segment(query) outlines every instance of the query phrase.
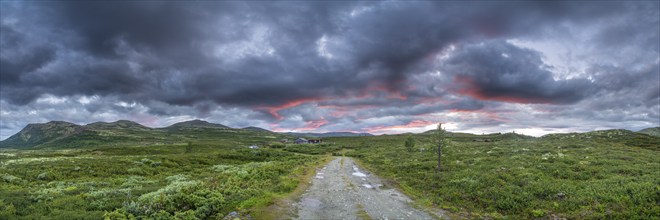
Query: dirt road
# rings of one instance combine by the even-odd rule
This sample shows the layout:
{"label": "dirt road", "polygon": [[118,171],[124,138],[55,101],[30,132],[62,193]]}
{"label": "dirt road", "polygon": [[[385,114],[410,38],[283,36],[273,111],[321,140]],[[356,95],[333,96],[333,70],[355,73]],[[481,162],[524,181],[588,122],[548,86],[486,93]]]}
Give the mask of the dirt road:
{"label": "dirt road", "polygon": [[298,219],[380,219],[434,219],[428,214],[410,206],[411,200],[397,190],[384,188],[379,178],[357,167],[351,158],[343,157],[337,157],[322,169],[318,169],[311,186],[302,196],[301,200],[295,206],[298,210]]}

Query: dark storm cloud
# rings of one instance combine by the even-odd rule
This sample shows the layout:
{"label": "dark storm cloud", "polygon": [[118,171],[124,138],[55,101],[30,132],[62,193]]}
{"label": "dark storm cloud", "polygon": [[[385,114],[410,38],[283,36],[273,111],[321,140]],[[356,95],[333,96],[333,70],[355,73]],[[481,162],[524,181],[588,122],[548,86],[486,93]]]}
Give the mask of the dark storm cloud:
{"label": "dark storm cloud", "polygon": [[[50,25],[59,27],[58,31],[51,31],[47,37],[53,39],[67,39],[53,42],[59,46],[58,60],[73,59],[67,53],[77,53],[81,56],[89,56],[84,65],[69,65],[69,69],[47,69],[21,68],[12,71],[10,65],[2,71],[3,78],[14,79],[18,72],[26,77],[23,81],[8,80],[3,88],[12,98],[3,97],[13,103],[25,104],[42,94],[72,95],[79,94],[119,95],[129,100],[156,100],[178,105],[187,105],[209,100],[222,104],[254,105],[274,105],[297,99],[333,95],[344,95],[346,91],[357,90],[373,83],[383,83],[390,91],[401,90],[407,76],[421,70],[417,66],[427,57],[448,45],[459,41],[504,35],[526,28],[531,24],[521,17],[531,17],[535,23],[550,22],[556,14],[569,7],[562,5],[547,9],[546,5],[522,3],[516,6],[492,4],[472,5],[421,2],[414,4],[400,2],[360,3],[339,2],[298,4],[290,3],[200,2],[193,3],[167,2],[53,2],[24,6],[34,11],[43,11],[47,24],[26,23],[23,29],[29,31],[40,25]],[[43,75],[54,75],[68,79],[84,79],[75,82],[78,86],[63,85],[32,90],[41,85]],[[318,40],[324,35],[330,38],[328,51],[336,53],[332,61],[317,55]],[[31,66],[43,65],[44,60],[25,60]],[[250,42],[240,42],[256,37],[260,32],[265,36]],[[224,44],[227,53],[216,53]],[[260,48],[249,48],[258,42],[263,42]],[[270,49],[272,54],[263,53]]]}
{"label": "dark storm cloud", "polygon": [[584,116],[593,117],[597,117],[596,119],[602,120],[606,119],[619,121],[632,120],[642,121],[646,118],[650,118],[652,122],[660,122],[660,63],[656,62],[654,63],[640,66],[635,69],[629,69],[607,65],[595,66],[589,70],[594,74],[595,83],[599,86],[600,90],[593,95],[598,99],[589,100],[581,107],[585,110],[594,112],[605,111],[601,114],[589,114],[585,112]]}
{"label": "dark storm cloud", "polygon": [[545,66],[539,53],[532,50],[520,48],[503,41],[489,41],[475,45],[468,45],[455,51],[451,58],[447,59],[445,71],[454,76],[456,81],[459,85],[458,92],[464,94],[472,96],[479,99],[507,101],[526,103],[551,103],[564,104],[573,103],[582,99],[592,91],[590,80],[584,79],[574,79],[554,80],[549,66]]}
{"label": "dark storm cloud", "polygon": [[[657,30],[649,27],[657,27],[660,19],[660,3],[656,1],[648,1],[644,2],[637,2],[634,4],[627,4],[621,7],[626,10],[616,10],[620,13],[612,13],[607,21],[603,22],[603,28],[597,32],[593,39],[596,46],[614,52],[623,47],[642,45],[647,49],[651,49],[656,53],[660,51],[660,41],[658,41],[660,34]],[[635,12],[633,13],[621,13],[622,12]]]}
{"label": "dark storm cloud", "polygon": [[[473,111],[499,108],[509,103],[556,104],[600,107],[616,105],[616,101],[634,102],[633,94],[643,94],[647,108],[658,106],[660,85],[651,81],[658,78],[658,20],[659,2],[343,2],[69,2],[1,2],[0,25],[0,99],[5,105],[2,110],[33,108],[42,97],[97,97],[98,101],[79,106],[92,113],[108,110],[120,115],[127,112],[113,107],[117,102],[132,103],[145,107],[139,112],[160,117],[222,117],[214,110],[219,108],[242,109],[249,112],[243,114],[265,122],[284,121],[280,127],[298,125],[357,129],[360,124],[348,124],[362,119],[392,116],[402,117],[386,123],[412,122],[419,115],[457,110]],[[585,53],[578,58],[585,61],[579,69],[587,70],[558,74],[558,68],[549,64],[542,51],[511,43],[512,39],[532,42],[556,39],[577,43]],[[597,102],[589,99],[595,96],[604,97]],[[370,126],[382,121],[372,119]]]}
{"label": "dark storm cloud", "polygon": [[[25,74],[33,72],[43,67],[55,59],[56,53],[55,49],[49,45],[30,42],[29,36],[24,33],[19,32],[4,23],[0,23],[0,45],[3,49],[0,53],[0,86],[4,89],[15,85],[19,85],[24,82]],[[21,104],[26,104],[36,97],[25,91],[16,94],[3,90],[12,96],[3,95],[2,98]]]}
{"label": "dark storm cloud", "polygon": [[[465,28],[457,21],[460,17],[455,16],[445,9],[431,5],[427,1],[417,5],[399,4],[386,4],[375,6],[362,14],[356,15],[355,21],[348,24],[345,37],[351,49],[347,55],[351,57],[358,70],[373,69],[380,74],[390,88],[399,89],[397,85],[401,85],[405,75],[410,68],[426,56],[465,35]],[[416,13],[411,14],[412,10]]]}
{"label": "dark storm cloud", "polygon": [[[15,84],[6,84],[3,88],[3,97],[13,102],[26,104],[28,100],[32,100],[44,94],[51,94],[61,96],[76,95],[74,94],[93,95],[134,94],[146,83],[147,79],[142,77],[137,73],[133,71],[123,62],[102,62],[84,65],[80,65],[72,62],[59,62],[52,63],[47,67],[40,66],[41,69],[33,71],[21,72],[19,81]],[[31,51],[38,55],[39,51]],[[24,87],[27,83],[29,89]],[[8,75],[3,74],[3,79]],[[6,69],[3,65],[3,73]],[[10,69],[5,73],[9,73]]]}
{"label": "dark storm cloud", "polygon": [[595,65],[590,68],[589,71],[595,79],[595,83],[605,92],[618,91],[632,89],[639,91],[655,91],[655,89],[660,83],[660,63],[656,62],[638,66],[633,68],[608,65]]}
{"label": "dark storm cloud", "polygon": [[[63,2],[50,5],[61,10],[60,19],[63,27],[71,29],[84,38],[80,46],[94,55],[107,56],[120,56],[116,50],[118,38],[123,38],[129,42],[161,54],[171,55],[178,52],[170,49],[185,49],[185,44],[193,42],[203,36],[188,33],[199,33],[203,26],[209,24],[202,13],[195,13],[196,5],[188,5],[179,8],[177,3],[141,2],[127,2],[123,3],[113,2]],[[229,8],[229,3],[213,9],[223,14],[222,9]]]}
{"label": "dark storm cloud", "polygon": [[55,56],[55,52],[52,48],[40,47],[30,50],[28,53],[14,56],[13,59],[4,59],[0,60],[0,64],[3,68],[3,76],[1,84],[5,84],[9,85],[19,83],[22,74],[32,72],[42,67],[50,61],[52,61]]}
{"label": "dark storm cloud", "polygon": [[[69,38],[74,40],[63,40],[58,58],[52,68],[38,69],[53,59],[52,51],[39,48],[19,48],[24,42],[16,43],[17,35],[12,28],[3,24],[3,49],[19,49],[28,50],[23,58],[3,56],[3,97],[16,104],[26,104],[43,94],[70,95],[81,94],[118,95],[130,100],[137,99],[144,101],[153,99],[179,105],[186,105],[208,100],[226,104],[276,104],[292,99],[323,95],[317,88],[333,91],[333,85],[347,77],[325,65],[315,57],[315,41],[324,27],[317,24],[328,23],[327,18],[322,16],[326,5],[297,7],[292,16],[287,14],[287,5],[246,5],[239,3],[194,5],[173,3],[129,3],[125,4],[107,3],[52,3],[34,6],[42,11],[51,10],[56,11],[51,25],[59,25],[70,33],[49,33],[48,38]],[[274,38],[273,50],[277,50],[276,56],[264,58],[247,57],[233,64],[217,64],[239,54],[230,53],[217,57],[208,55],[214,51],[213,44],[231,44],[254,35],[250,28],[261,24],[272,35],[264,37]],[[79,56],[90,56],[83,60],[68,54],[75,53]],[[25,24],[24,30],[28,32],[34,24]],[[136,69],[129,68],[131,62],[140,66]],[[281,74],[291,75],[290,79],[282,79]],[[282,14],[267,14],[267,10]],[[229,49],[243,50],[240,46]],[[18,83],[19,74],[24,80]]]}

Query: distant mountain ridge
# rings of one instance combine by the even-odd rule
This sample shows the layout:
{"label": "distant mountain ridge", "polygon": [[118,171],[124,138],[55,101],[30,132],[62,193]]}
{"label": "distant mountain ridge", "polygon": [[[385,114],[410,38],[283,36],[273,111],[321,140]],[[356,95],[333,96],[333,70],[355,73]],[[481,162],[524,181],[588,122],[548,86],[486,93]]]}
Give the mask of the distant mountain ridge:
{"label": "distant mountain ridge", "polygon": [[187,121],[176,123],[162,129],[171,130],[173,130],[191,128],[216,128],[229,129],[230,127],[221,124],[211,123],[206,121],[200,120],[190,120],[192,121]]}
{"label": "distant mountain ridge", "polygon": [[111,122],[97,122],[88,124],[84,126],[83,127],[91,129],[142,129],[152,129],[136,122],[131,121],[127,120],[117,120],[119,121]]}
{"label": "distant mountain ridge", "polygon": [[642,133],[647,134],[653,136],[660,137],[660,127],[651,127],[653,128],[648,128],[638,131],[638,133]]}
{"label": "distant mountain ridge", "polygon": [[[0,142],[0,148],[14,148],[25,149],[49,147],[57,147],[64,148],[86,146],[91,146],[123,143],[138,144],[158,143],[163,144],[195,139],[201,133],[204,138],[210,135],[220,136],[247,135],[253,137],[284,138],[291,137],[346,137],[375,136],[368,133],[340,132],[313,133],[295,132],[286,132],[280,133],[257,127],[232,128],[221,124],[212,123],[201,120],[195,120],[180,122],[161,128],[151,128],[129,120],[121,120],[113,122],[97,122],[84,125],[80,125],[63,121],[53,121],[46,123],[39,123],[29,124],[19,132]],[[623,129],[604,130],[581,133],[548,134],[539,138],[548,139],[589,139],[596,138],[621,139],[630,144],[636,144],[653,149],[659,148],[660,127],[652,127],[635,132]],[[523,139],[533,139],[534,137],[513,133],[499,133],[480,135],[448,132],[450,138],[477,141]],[[430,130],[421,134],[428,134],[434,131]],[[648,140],[648,137],[656,137]]]}
{"label": "distant mountain ridge", "polygon": [[347,137],[368,136],[375,136],[369,133],[364,133],[344,132],[336,132],[316,133],[307,133],[289,132],[288,132],[282,134],[285,134],[293,136],[306,137]]}
{"label": "distant mountain ridge", "polygon": [[340,132],[314,133],[298,133],[294,132],[280,133],[275,132],[262,128],[250,126],[238,129],[232,128],[221,124],[213,123],[201,120],[193,120],[176,123],[166,127],[158,128],[154,128],[148,127],[133,121],[125,120],[120,120],[113,122],[96,122],[85,125],[78,125],[73,123],[61,121],[53,121],[46,123],[29,124],[19,132],[0,142],[0,148],[19,148],[24,149],[50,147],[74,147],[104,145],[115,143],[172,143],[176,141],[178,137],[195,137],[194,132],[222,132],[227,135],[234,134],[239,131],[244,132],[251,132],[256,134],[285,137],[287,136],[306,137],[342,137],[373,136],[372,134],[366,133]]}
{"label": "distant mountain ridge", "polygon": [[260,132],[265,132],[272,133],[274,132],[263,128],[251,126],[249,127],[245,127],[241,129],[246,130],[250,130]]}
{"label": "distant mountain ridge", "polygon": [[0,147],[8,146],[21,147],[27,147],[57,140],[83,131],[83,127],[79,125],[62,121],[53,121],[46,123],[39,123],[29,124],[19,132],[0,142]]}
{"label": "distant mountain ridge", "polygon": [[73,123],[61,121],[54,121],[43,123],[29,124],[19,132],[0,142],[0,148],[5,148],[9,147],[16,148],[25,148],[44,147],[51,146],[63,143],[70,143],[74,142],[76,145],[95,144],[89,141],[96,139],[108,142],[116,141],[111,138],[125,139],[127,141],[132,141],[139,142],[146,139],[153,140],[152,134],[160,134],[164,132],[173,132],[199,128],[222,129],[231,129],[230,127],[220,124],[211,123],[200,120],[194,120],[176,123],[167,127],[161,128],[151,128],[133,121],[125,120],[119,120],[114,122],[96,122],[85,125],[78,125]]}

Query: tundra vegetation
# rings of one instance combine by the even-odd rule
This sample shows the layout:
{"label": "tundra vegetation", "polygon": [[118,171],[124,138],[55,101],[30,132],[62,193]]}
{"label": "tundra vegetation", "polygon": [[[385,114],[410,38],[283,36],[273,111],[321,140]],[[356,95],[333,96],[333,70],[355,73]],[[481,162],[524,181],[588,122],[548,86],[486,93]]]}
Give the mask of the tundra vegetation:
{"label": "tundra vegetation", "polygon": [[10,151],[13,156],[4,156],[0,166],[0,219],[20,218],[25,219],[98,219],[104,216],[112,219],[136,217],[162,218],[221,218],[233,211],[243,211],[252,207],[267,205],[279,196],[285,195],[295,189],[307,166],[315,166],[320,156],[293,153],[271,149],[251,149],[211,144],[194,144],[192,150],[186,145],[170,145],[139,147],[115,147],[96,149],[41,151]]}
{"label": "tundra vegetation", "polygon": [[[289,196],[311,172],[313,167],[321,166],[328,155],[348,155],[387,181],[389,186],[400,188],[423,207],[445,209],[452,217],[483,218],[579,218],[650,219],[660,216],[660,141],[660,137],[622,130],[599,131],[586,133],[556,134],[535,138],[513,133],[481,135],[446,133],[442,151],[442,178],[436,178],[438,141],[436,131],[421,134],[356,137],[327,137],[322,144],[299,145],[279,143],[279,139],[295,137],[263,131],[206,127],[202,128],[157,131],[141,128],[138,133],[106,128],[51,142],[42,148],[0,149],[0,219],[114,219],[137,218],[164,219],[221,219],[233,212],[259,218],[257,210],[269,206],[277,200]],[[246,148],[255,144],[261,146],[258,150]],[[411,138],[416,144],[408,144]]]}
{"label": "tundra vegetation", "polygon": [[442,178],[434,178],[437,167],[436,130],[416,136],[418,150],[409,151],[401,144],[391,144],[404,142],[405,136],[395,135],[354,138],[334,138],[332,142],[356,147],[344,155],[357,158],[361,164],[402,190],[423,206],[444,209],[454,217],[477,218],[508,218],[519,219],[542,218],[597,219],[653,219],[660,216],[660,160],[660,137],[621,130],[614,130],[566,134],[554,134],[535,138],[512,133],[483,135],[447,133],[447,144],[442,147]]}
{"label": "tundra vegetation", "polygon": [[405,141],[405,147],[408,152],[413,152],[415,147],[415,141],[413,137],[412,136],[408,136]]}

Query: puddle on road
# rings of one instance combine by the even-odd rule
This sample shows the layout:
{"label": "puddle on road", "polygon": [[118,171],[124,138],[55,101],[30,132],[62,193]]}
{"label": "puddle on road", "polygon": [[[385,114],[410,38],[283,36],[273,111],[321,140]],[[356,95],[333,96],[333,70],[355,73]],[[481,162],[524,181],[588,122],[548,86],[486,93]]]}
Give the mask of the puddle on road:
{"label": "puddle on road", "polygon": [[351,174],[354,176],[362,177],[366,177],[367,175],[359,171],[359,169],[355,166],[353,166],[353,171],[355,171]]}
{"label": "puddle on road", "polygon": [[382,184],[378,184],[372,185],[368,183],[364,183],[366,184],[362,184],[362,186],[368,189],[370,189],[379,188],[383,186]]}

